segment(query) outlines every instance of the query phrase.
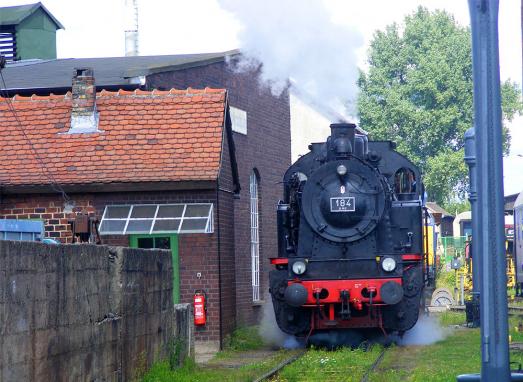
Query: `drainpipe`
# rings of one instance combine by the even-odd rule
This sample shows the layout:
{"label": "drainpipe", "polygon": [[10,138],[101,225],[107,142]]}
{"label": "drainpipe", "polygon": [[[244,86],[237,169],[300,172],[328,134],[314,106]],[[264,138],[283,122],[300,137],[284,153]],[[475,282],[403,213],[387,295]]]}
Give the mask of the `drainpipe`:
{"label": "drainpipe", "polygon": [[221,253],[222,249],[221,242],[221,232],[220,228],[221,224],[220,208],[219,207],[220,191],[219,178],[216,183],[216,204],[217,230],[218,262],[218,277],[219,313],[219,344],[220,350],[223,349],[223,316],[222,293],[222,280],[221,257]]}

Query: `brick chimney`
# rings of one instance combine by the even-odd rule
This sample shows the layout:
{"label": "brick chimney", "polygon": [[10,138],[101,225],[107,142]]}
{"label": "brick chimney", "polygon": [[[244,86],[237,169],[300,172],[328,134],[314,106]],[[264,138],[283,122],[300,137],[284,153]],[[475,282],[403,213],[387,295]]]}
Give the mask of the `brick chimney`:
{"label": "brick chimney", "polygon": [[83,133],[98,132],[98,113],[96,109],[96,87],[92,68],[75,68],[72,83],[72,99],[71,122],[69,133]]}

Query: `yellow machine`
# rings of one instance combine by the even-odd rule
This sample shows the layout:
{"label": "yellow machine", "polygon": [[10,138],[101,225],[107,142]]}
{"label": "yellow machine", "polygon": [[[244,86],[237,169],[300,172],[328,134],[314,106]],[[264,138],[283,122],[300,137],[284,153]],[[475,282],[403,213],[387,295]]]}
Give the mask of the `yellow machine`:
{"label": "yellow machine", "polygon": [[[444,237],[441,239],[442,247],[442,251],[435,260],[437,266],[441,265],[445,272],[453,271],[454,280],[454,290],[448,289],[443,287],[436,290],[433,295],[431,303],[443,301],[442,304],[454,304],[463,305],[471,296],[473,288],[473,267],[472,250],[473,241],[470,236],[466,237]],[[507,289],[516,291],[516,270],[514,252],[514,229],[510,230],[510,226],[506,226],[506,238],[505,251],[506,259]],[[430,230],[430,226],[425,228],[425,233],[428,237]],[[515,293],[509,293],[510,297]]]}
{"label": "yellow machine", "polygon": [[455,270],[456,272],[455,288],[458,288],[461,278],[463,278],[464,291],[468,293],[472,291],[473,286],[472,273],[472,259],[469,255],[470,242],[467,241],[465,248],[466,257],[463,266],[460,268]]}
{"label": "yellow machine", "polygon": [[507,235],[506,246],[507,273],[507,289],[514,289],[516,286],[516,272],[514,260],[513,241],[514,238]]}
{"label": "yellow machine", "polygon": [[424,226],[424,231],[425,251],[429,266],[434,266],[435,252],[436,251],[434,225],[430,223],[426,223]]}
{"label": "yellow machine", "polygon": [[[466,293],[472,292],[472,269],[473,265],[469,250],[471,241],[468,239],[465,245],[465,257],[464,264],[459,269],[455,269],[456,276],[455,281],[455,291],[460,288],[461,279],[463,279],[463,288]],[[513,249],[513,238],[507,235],[505,249],[507,267],[506,265],[507,281],[507,289],[514,289],[516,285],[516,279]]]}
{"label": "yellow machine", "polygon": [[427,285],[426,291],[431,290],[435,287],[436,269],[437,264],[435,264],[436,260],[437,240],[437,236],[435,230],[435,224],[433,216],[425,209],[425,212],[423,218],[423,244],[424,260],[426,269]]}

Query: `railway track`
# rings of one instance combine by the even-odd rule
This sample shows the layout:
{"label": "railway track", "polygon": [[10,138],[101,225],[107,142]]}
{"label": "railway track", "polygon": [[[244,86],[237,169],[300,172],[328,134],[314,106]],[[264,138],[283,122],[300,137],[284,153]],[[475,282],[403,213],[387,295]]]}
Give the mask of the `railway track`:
{"label": "railway track", "polygon": [[368,382],[370,375],[375,371],[382,361],[387,350],[387,348],[383,348],[382,350],[376,359],[373,363],[365,373],[360,381],[361,382]]}
{"label": "railway track", "polygon": [[269,381],[274,377],[286,366],[294,362],[298,359],[302,357],[307,351],[308,350],[304,349],[303,350],[293,355],[287,359],[283,361],[275,367],[269,371],[253,381],[254,382],[264,382]]}
{"label": "railway track", "polygon": [[[523,307],[515,306],[508,306],[508,311],[509,315],[512,315],[523,316]],[[451,306],[450,309],[452,311],[457,311],[464,312],[465,310],[465,306]]]}
{"label": "railway track", "polygon": [[[292,355],[292,356],[285,360],[269,371],[256,379],[252,382],[266,382],[274,380],[278,375],[281,370],[286,366],[296,361],[308,352],[305,348],[301,352]],[[379,366],[381,363],[388,348],[383,348],[374,361],[365,372],[360,381],[363,382],[368,382],[371,375]]]}

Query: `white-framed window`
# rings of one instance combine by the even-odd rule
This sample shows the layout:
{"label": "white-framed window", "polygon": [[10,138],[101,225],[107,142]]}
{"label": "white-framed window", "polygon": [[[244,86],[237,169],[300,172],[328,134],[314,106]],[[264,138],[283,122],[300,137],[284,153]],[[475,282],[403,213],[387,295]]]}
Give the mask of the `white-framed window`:
{"label": "white-framed window", "polygon": [[261,301],[260,294],[260,275],[259,244],[259,217],[258,206],[259,202],[258,193],[258,179],[255,172],[253,171],[250,176],[250,207],[251,229],[251,243],[250,247],[251,251],[251,264],[252,280],[253,302]]}
{"label": "white-framed window", "polygon": [[99,230],[101,235],[116,234],[144,234],[167,233],[213,233],[213,203],[188,203],[186,204],[147,204],[125,205],[106,205]]}
{"label": "white-framed window", "polygon": [[232,126],[232,131],[240,133],[246,135],[247,133],[247,112],[244,110],[237,108],[231,106],[229,109],[230,109],[230,114]]}

